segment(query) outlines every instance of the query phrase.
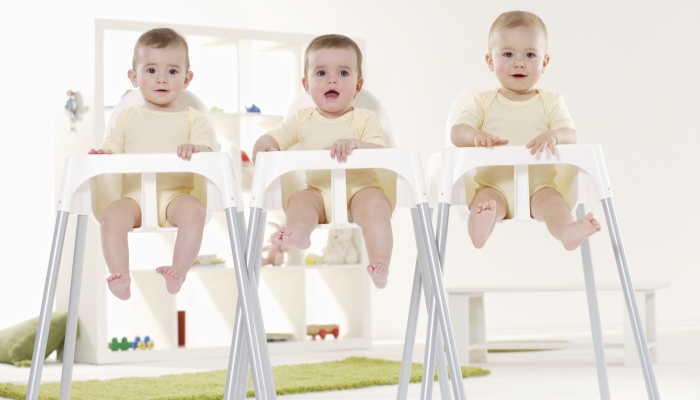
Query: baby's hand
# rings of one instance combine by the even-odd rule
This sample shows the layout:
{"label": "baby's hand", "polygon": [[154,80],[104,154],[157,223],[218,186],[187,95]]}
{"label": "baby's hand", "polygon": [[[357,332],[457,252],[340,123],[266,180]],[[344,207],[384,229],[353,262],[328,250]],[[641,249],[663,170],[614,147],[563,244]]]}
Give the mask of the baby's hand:
{"label": "baby's hand", "polygon": [[255,164],[256,158],[257,153],[260,152],[279,151],[279,147],[276,141],[271,136],[267,135],[263,135],[255,142],[252,155],[252,163]]}
{"label": "baby's hand", "polygon": [[178,147],[176,153],[182,159],[187,161],[191,160],[193,154],[198,153],[202,150],[199,145],[191,144],[183,144]]}
{"label": "baby's hand", "polygon": [[529,142],[526,146],[526,148],[531,149],[531,154],[534,155],[537,151],[542,152],[548,147],[549,147],[553,156],[555,153],[555,146],[557,142],[556,138],[553,130],[548,130],[539,135]]}
{"label": "baby's hand", "polygon": [[493,135],[483,131],[479,131],[474,137],[474,147],[489,147],[501,145],[504,145],[508,143],[508,139],[502,139],[497,136]]}
{"label": "baby's hand", "polygon": [[110,150],[106,150],[106,151],[101,149],[95,150],[96,149],[92,149],[87,153],[90,154],[105,154],[110,155],[114,153]]}
{"label": "baby's hand", "polygon": [[361,141],[354,139],[339,139],[326,149],[330,149],[330,154],[332,159],[337,159],[338,163],[342,163],[347,161],[347,157],[352,154],[352,150],[359,148]]}

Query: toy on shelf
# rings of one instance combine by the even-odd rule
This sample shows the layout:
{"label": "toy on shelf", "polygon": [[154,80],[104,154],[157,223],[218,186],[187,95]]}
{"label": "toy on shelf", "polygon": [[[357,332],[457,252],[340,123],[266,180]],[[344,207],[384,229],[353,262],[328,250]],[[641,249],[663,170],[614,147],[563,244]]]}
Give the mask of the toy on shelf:
{"label": "toy on shelf", "polygon": [[143,342],[138,335],[133,342],[129,342],[125,336],[122,339],[120,343],[115,336],[112,340],[107,347],[113,351],[133,349],[145,350],[146,348],[150,349],[154,349],[154,343],[149,336],[145,336]]}
{"label": "toy on shelf", "polygon": [[353,228],[338,228],[329,230],[328,240],[327,244],[323,249],[323,261],[327,264],[356,264],[359,260],[359,254],[353,243]]}
{"label": "toy on shelf", "polygon": [[285,342],[290,340],[293,338],[293,334],[289,333],[266,333],[266,341],[269,342]]}
{"label": "toy on shelf", "polygon": [[126,350],[132,348],[132,344],[128,341],[126,337],[122,338],[121,342],[120,343],[116,337],[115,336],[109,344],[108,343],[108,348],[113,351]]}
{"label": "toy on shelf", "polygon": [[199,255],[194,262],[193,267],[225,267],[225,262],[221,259],[215,254],[207,254],[205,255]]}
{"label": "toy on shelf", "polygon": [[252,182],[254,171],[254,167],[250,159],[245,151],[241,151],[241,181],[243,189],[250,189],[252,186]]}
{"label": "toy on shelf", "polygon": [[306,256],[305,261],[305,265],[310,266],[318,265],[322,265],[324,263],[323,258],[324,257],[311,253]]}
{"label": "toy on shelf", "polygon": [[270,236],[268,240],[268,244],[263,247],[263,254],[261,262],[261,266],[271,265],[275,266],[279,266],[283,264],[285,260],[285,253],[289,250],[288,246],[284,244],[279,240],[281,227],[279,224],[272,222],[268,222],[269,225],[275,228],[275,230]]}
{"label": "toy on shelf", "polygon": [[324,325],[307,325],[307,334],[312,336],[313,340],[316,340],[316,335],[320,336],[324,340],[327,334],[330,333],[337,339],[339,334],[339,325],[335,324],[328,324]]}
{"label": "toy on shelf", "polygon": [[249,113],[259,113],[262,111],[254,104],[253,104],[249,107],[245,107],[246,111]]}

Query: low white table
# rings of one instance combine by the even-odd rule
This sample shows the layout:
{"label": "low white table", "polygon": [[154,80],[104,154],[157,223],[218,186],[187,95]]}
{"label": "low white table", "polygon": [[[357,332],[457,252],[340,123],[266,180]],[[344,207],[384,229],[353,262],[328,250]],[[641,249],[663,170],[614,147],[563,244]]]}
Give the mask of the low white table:
{"label": "low white table", "polygon": [[[542,342],[519,342],[497,343],[486,341],[485,326],[484,293],[562,292],[585,291],[585,285],[521,285],[519,286],[485,286],[463,287],[447,287],[448,304],[450,312],[459,359],[471,362],[487,362],[487,350],[496,350],[562,349],[567,348],[574,348],[591,345],[585,344]],[[652,361],[657,361],[656,342],[655,290],[669,287],[670,283],[635,284],[635,293]],[[640,366],[639,361],[626,307],[623,307],[625,319],[623,344],[626,366]],[[621,290],[620,284],[610,284],[606,285],[596,285],[596,291],[602,291]],[[621,347],[620,344],[606,344],[605,347]]]}

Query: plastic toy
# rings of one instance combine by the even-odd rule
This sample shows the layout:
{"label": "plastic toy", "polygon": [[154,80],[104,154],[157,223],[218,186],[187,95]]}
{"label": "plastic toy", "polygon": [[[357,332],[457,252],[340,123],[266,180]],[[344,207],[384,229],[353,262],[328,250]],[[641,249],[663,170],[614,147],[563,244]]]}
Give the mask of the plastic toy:
{"label": "plastic toy", "polygon": [[328,324],[326,325],[307,325],[307,334],[312,336],[313,340],[316,340],[316,335],[320,336],[323,341],[328,333],[330,333],[337,339],[339,334],[339,325],[335,324]]}
{"label": "plastic toy", "polygon": [[324,261],[323,262],[323,257],[315,254],[310,253],[306,256],[305,261],[305,265],[309,266],[316,265],[322,265]]}
{"label": "plastic toy", "polygon": [[146,348],[153,349],[154,343],[149,336],[145,336],[143,342],[139,336],[136,336],[133,342],[129,342],[125,336],[122,339],[120,343],[115,336],[112,340],[107,347],[113,351],[133,349],[145,350]]}
{"label": "plastic toy", "polygon": [[124,336],[122,339],[120,343],[116,337],[115,336],[109,344],[108,343],[108,348],[112,350],[113,351],[123,350],[127,350],[132,347],[132,344]]}
{"label": "plastic toy", "polygon": [[269,225],[275,228],[275,230],[270,236],[268,240],[268,244],[263,247],[263,256],[261,262],[261,266],[269,265],[278,266],[283,264],[285,260],[285,254],[288,250],[290,248],[279,240],[281,226],[279,224],[272,222],[268,222]]}
{"label": "plastic toy", "polygon": [[323,259],[326,264],[353,264],[358,262],[359,258],[358,252],[353,243],[353,228],[339,228],[337,229],[331,229],[329,232],[327,245],[323,249]]}
{"label": "plastic toy", "polygon": [[252,104],[251,107],[245,107],[247,112],[250,113],[259,113],[262,111],[254,104]]}

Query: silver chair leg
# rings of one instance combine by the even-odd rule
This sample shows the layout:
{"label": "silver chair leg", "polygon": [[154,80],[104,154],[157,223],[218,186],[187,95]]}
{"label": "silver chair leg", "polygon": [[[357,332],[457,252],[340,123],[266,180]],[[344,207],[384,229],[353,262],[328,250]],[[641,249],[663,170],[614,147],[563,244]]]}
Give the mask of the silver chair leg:
{"label": "silver chair leg", "polygon": [[[441,330],[432,328],[430,326],[437,326],[435,319],[435,312],[429,311],[434,309],[434,303],[432,300],[431,284],[430,280],[425,280],[419,278],[418,283],[422,284],[426,301],[426,307],[429,316],[427,333],[426,334],[426,345],[424,355],[424,365],[421,384],[421,398],[431,398],[433,390],[433,379],[437,356],[438,374],[438,379],[440,387],[441,398],[444,400],[452,400],[452,397],[449,386],[449,377],[441,339],[439,338]],[[422,267],[428,267],[425,249],[425,245],[422,239],[422,234],[417,209],[412,209],[413,224],[418,252],[417,263],[417,268]],[[415,326],[412,326],[413,336],[411,341],[404,345],[411,345],[411,351],[415,338]],[[406,375],[404,384],[406,388],[399,388],[407,391],[408,379]],[[407,327],[407,337],[409,333]]]}
{"label": "silver chair leg", "polygon": [[48,266],[37,331],[32,358],[32,362],[27,389],[26,400],[35,400],[38,398],[41,375],[44,363],[44,358],[47,342],[59,269],[69,212],[59,211],[57,215]]}
{"label": "silver chair leg", "polygon": [[419,254],[417,255],[410,305],[402,358],[397,396],[397,400],[406,400],[410,378],[417,326],[418,315],[420,306],[421,292],[420,255],[422,249],[419,245]]}
{"label": "silver chair leg", "polygon": [[[248,366],[247,361],[243,364],[244,356],[248,352],[243,332],[244,328],[241,304],[240,300],[238,300],[234,323],[227,375],[225,387],[224,400],[244,399],[247,391],[247,384]],[[245,229],[245,221],[242,211],[239,216],[241,231],[241,237],[246,237],[246,250],[248,247],[248,235]],[[246,260],[248,265],[252,265],[248,262],[250,253],[246,251]],[[252,269],[247,268],[249,275]]]}
{"label": "silver chair leg", "polygon": [[612,244],[627,308],[645,382],[647,392],[649,400],[656,400],[660,399],[658,389],[651,359],[638,308],[635,294],[622,241],[611,197],[602,200]]}
{"label": "silver chair leg", "polygon": [[254,276],[250,277],[246,269],[246,263],[243,245],[243,239],[240,235],[241,231],[240,222],[237,216],[235,207],[226,208],[226,213],[238,290],[247,337],[247,344],[249,348],[249,357],[253,374],[253,382],[257,398],[266,400],[272,398],[268,392],[268,386],[267,377],[271,376],[271,371],[264,371],[267,365],[262,362],[260,349],[268,343],[260,343],[260,336],[256,330],[263,328],[256,325],[256,308],[254,304],[258,303],[257,290],[252,291],[249,284],[251,277],[254,281]]}
{"label": "silver chair leg", "polygon": [[66,329],[66,333],[64,341],[61,382],[59,399],[64,400],[69,400],[70,396],[77,330],[81,286],[87,227],[88,215],[77,215],[76,236],[74,247],[72,271]]}
{"label": "silver chair leg", "polygon": [[[430,276],[431,282],[431,299],[434,299],[441,330],[442,338],[447,350],[447,360],[449,367],[451,376],[458,379],[451,379],[454,395],[457,400],[461,400],[466,398],[460,367],[457,355],[451,321],[447,307],[447,303],[440,265],[439,255],[430,219],[429,209],[427,203],[422,203],[417,206],[418,215],[428,263],[427,267],[427,271],[422,271],[424,280],[426,280],[426,276]],[[438,210],[444,212],[445,209]]]}
{"label": "silver chair leg", "polygon": [[[610,394],[602,333],[595,281],[592,260],[590,244],[587,238],[580,246],[586,291],[593,344],[596,363],[600,397],[603,400],[610,400]],[[584,204],[580,204],[576,211],[577,219],[582,220],[586,214]]]}

